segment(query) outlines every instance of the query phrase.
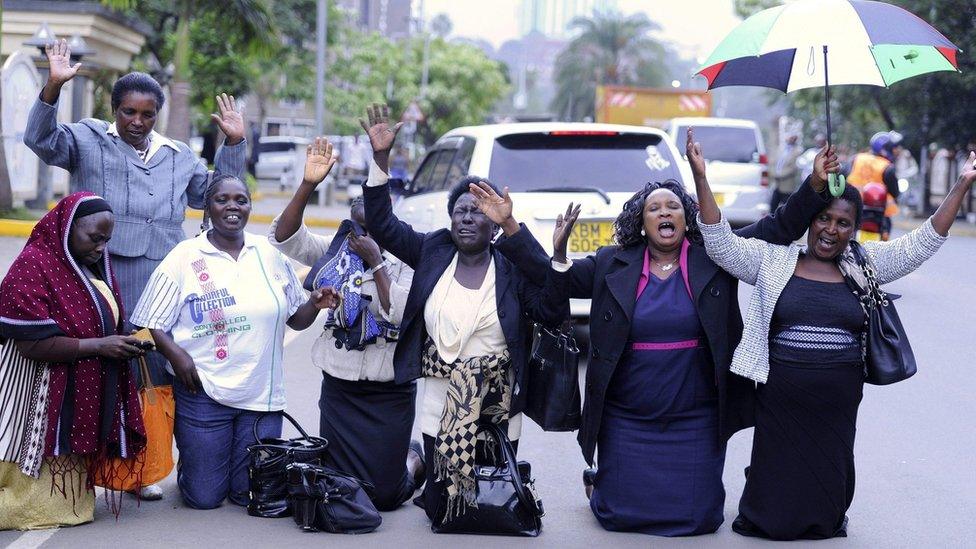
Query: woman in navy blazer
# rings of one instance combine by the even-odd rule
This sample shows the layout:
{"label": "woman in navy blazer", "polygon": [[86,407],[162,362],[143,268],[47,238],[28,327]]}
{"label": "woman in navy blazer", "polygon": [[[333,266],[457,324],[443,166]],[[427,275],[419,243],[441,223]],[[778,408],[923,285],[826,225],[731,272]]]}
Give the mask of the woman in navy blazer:
{"label": "woman in navy blazer", "polygon": [[[742,334],[736,280],[716,266],[707,256],[695,229],[696,203],[678,182],[649,183],[629,200],[615,224],[616,245],[601,248],[596,254],[570,263],[565,257],[566,243],[579,209],[571,209],[557,221],[552,264],[524,229],[500,240],[495,246],[523,270],[546,270],[549,274],[545,287],[546,303],[563,308],[569,298],[591,298],[589,360],[586,375],[583,417],[578,437],[586,462],[592,465],[597,447],[601,451],[590,508],[606,529],[672,536],[712,533],[723,523],[724,491],[721,480],[726,440],[735,432],[753,424],[754,386],[748,379],[727,375],[732,353]],[[795,221],[808,219],[825,205],[824,182],[816,175],[776,213],[738,232],[772,242],[789,242],[801,236],[806,227]],[[487,215],[497,222],[511,226],[511,199],[476,188]]]}

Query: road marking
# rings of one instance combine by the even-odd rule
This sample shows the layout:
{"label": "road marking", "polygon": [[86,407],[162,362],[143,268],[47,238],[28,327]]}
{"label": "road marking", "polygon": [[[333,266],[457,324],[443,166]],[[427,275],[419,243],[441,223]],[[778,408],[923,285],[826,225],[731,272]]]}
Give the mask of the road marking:
{"label": "road marking", "polygon": [[7,549],[35,549],[39,547],[60,530],[56,528],[51,529],[27,531],[17,538],[14,542],[7,546]]}

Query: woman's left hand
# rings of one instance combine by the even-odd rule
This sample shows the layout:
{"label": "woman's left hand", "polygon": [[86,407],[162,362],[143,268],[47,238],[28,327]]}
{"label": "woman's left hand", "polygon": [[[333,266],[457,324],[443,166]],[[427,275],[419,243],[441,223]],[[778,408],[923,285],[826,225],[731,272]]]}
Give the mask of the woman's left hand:
{"label": "woman's left hand", "polygon": [[327,309],[334,309],[338,307],[340,295],[338,291],[333,287],[327,286],[311,292],[309,300],[318,310]]}
{"label": "woman's left hand", "polygon": [[355,234],[349,234],[348,239],[350,249],[363,260],[366,265],[371,268],[376,266],[382,263],[382,253],[378,245],[373,239],[368,236],[362,236]]}
{"label": "woman's left hand", "polygon": [[211,114],[212,118],[227,137],[227,144],[231,145],[235,145],[239,143],[244,139],[245,127],[243,116],[239,111],[235,98],[224,93],[216,97],[219,111],[219,114]]}
{"label": "woman's left hand", "polygon": [[520,229],[512,214],[513,210],[513,202],[508,191],[508,187],[504,187],[500,197],[492,187],[483,181],[469,185],[469,192],[475,197],[478,208],[494,223],[502,228],[506,236],[510,236]]}

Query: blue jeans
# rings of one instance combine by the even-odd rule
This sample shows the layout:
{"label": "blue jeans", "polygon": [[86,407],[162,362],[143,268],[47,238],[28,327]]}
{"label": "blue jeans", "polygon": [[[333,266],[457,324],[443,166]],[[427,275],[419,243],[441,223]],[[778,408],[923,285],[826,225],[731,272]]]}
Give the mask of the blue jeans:
{"label": "blue jeans", "polygon": [[282,419],[281,414],[242,410],[223,405],[213,400],[202,391],[192,394],[177,380],[173,380],[176,405],[175,438],[179,452],[178,485],[184,501],[190,508],[211,509],[219,507],[225,498],[238,505],[247,505],[249,500],[248,461],[247,446],[254,443],[253,425],[256,420],[266,415],[259,423],[258,434],[261,438],[281,437]]}

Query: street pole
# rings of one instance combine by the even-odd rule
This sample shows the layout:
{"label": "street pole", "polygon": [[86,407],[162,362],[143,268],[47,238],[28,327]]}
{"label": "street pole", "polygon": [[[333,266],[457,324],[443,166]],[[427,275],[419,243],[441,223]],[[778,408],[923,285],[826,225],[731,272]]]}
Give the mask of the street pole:
{"label": "street pole", "polygon": [[420,98],[422,99],[426,97],[429,75],[429,65],[430,35],[427,31],[425,18],[424,5],[424,0],[421,0],[420,5],[420,19],[421,31],[424,35],[424,44],[422,68],[422,76],[420,90]]}
{"label": "street pole", "polygon": [[324,135],[325,131],[325,76],[326,54],[327,22],[327,0],[317,0],[317,37],[316,60],[316,95],[315,100],[316,126],[316,136]]}

